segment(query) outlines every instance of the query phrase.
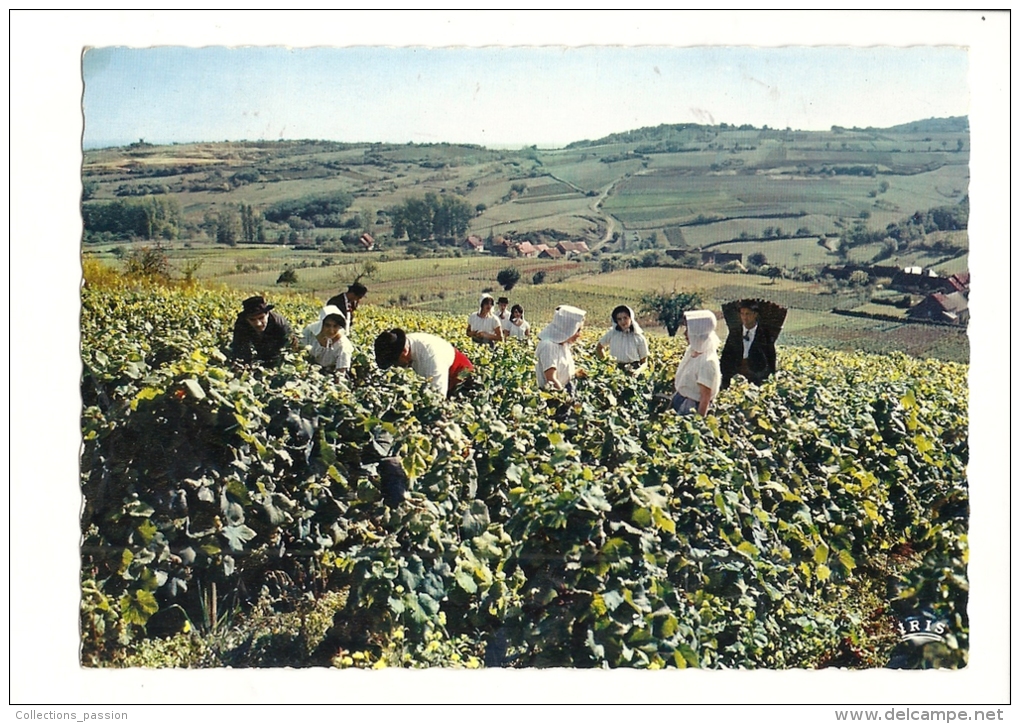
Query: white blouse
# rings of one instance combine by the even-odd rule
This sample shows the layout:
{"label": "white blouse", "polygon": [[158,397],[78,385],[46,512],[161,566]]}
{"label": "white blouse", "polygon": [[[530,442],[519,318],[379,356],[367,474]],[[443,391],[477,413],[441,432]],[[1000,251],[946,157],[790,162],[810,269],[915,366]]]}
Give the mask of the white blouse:
{"label": "white blouse", "polygon": [[508,327],[509,334],[512,338],[521,340],[525,339],[530,328],[530,324],[526,320],[522,319],[519,325],[513,322],[509,322]]}
{"label": "white blouse", "polygon": [[546,371],[551,368],[555,368],[554,377],[561,387],[565,387],[574,377],[576,371],[570,345],[556,343],[550,340],[540,340],[536,348],[536,372],[539,389],[543,389],[550,384],[545,375]]}
{"label": "white blouse", "polygon": [[310,352],[315,362],[325,368],[350,369],[353,352],[353,345],[342,329],[339,338],[334,340],[327,340],[325,347],[318,341],[317,332],[312,328],[318,326],[313,324],[305,329],[303,335],[303,344],[310,347]]}
{"label": "white blouse", "polygon": [[643,333],[623,332],[612,326],[597,343],[608,350],[610,354],[617,362],[624,363],[637,362],[648,357],[648,348],[647,341]]}
{"label": "white blouse", "polygon": [[502,327],[499,318],[491,314],[486,317],[481,317],[479,313],[475,312],[468,317],[468,327],[474,332],[485,332],[493,334],[499,333]]}
{"label": "white blouse", "polygon": [[701,392],[699,385],[710,388],[712,399],[718,394],[721,384],[721,372],[718,356],[713,354],[702,354],[694,357],[688,348],[678,366],[674,381],[675,391],[683,396],[696,401],[700,400]]}

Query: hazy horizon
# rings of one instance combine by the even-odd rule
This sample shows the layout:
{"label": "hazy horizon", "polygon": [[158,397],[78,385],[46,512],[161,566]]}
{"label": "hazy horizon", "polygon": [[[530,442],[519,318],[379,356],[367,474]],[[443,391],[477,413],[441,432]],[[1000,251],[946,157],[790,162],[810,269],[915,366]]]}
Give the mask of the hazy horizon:
{"label": "hazy horizon", "polygon": [[[292,138],[271,140],[246,138],[230,139],[199,139],[167,141],[143,138],[109,141],[98,139],[89,144],[83,142],[82,150],[97,150],[123,148],[140,141],[153,145],[180,145],[214,143],[256,143],[279,142],[326,141],[356,145],[382,143],[397,145],[436,143],[447,143],[453,145],[481,145],[452,140],[448,141],[419,142],[407,141],[403,142],[370,140],[343,140],[324,138]],[[533,145],[542,150],[559,150],[576,141],[595,140],[599,139],[576,139],[563,144],[535,142],[521,144],[505,143],[507,144],[493,143],[481,147],[491,150],[516,150]],[[895,124],[899,125],[936,120],[946,120],[952,118],[970,118],[966,115],[961,116],[950,116],[919,118]],[[813,129],[791,128],[792,132],[824,132],[831,129]],[[626,133],[644,127],[638,127],[612,131],[607,135]],[[889,127],[869,127],[856,127],[861,130],[887,130]],[[833,124],[851,130],[855,127],[840,124]],[[722,121],[732,126],[743,125],[740,123]]]}
{"label": "hazy horizon", "polygon": [[639,46],[430,48],[408,47],[285,48],[280,46],[132,47],[86,48],[82,56],[84,149],[126,145],[141,140],[155,144],[232,141],[323,140],[350,143],[450,143],[509,149],[533,145],[554,148],[645,127],[679,123],[750,125],[811,131],[829,130],[831,126],[884,128],[928,118],[967,116],[970,102],[967,48],[945,46],[883,47],[834,46],[765,48],[724,46],[683,47]]}

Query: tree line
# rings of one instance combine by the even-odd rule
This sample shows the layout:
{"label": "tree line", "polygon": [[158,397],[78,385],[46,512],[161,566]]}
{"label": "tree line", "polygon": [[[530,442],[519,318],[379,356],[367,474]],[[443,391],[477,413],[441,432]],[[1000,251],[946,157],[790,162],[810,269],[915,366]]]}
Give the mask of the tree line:
{"label": "tree line", "polygon": [[415,243],[430,241],[452,242],[467,232],[470,221],[475,217],[476,208],[459,196],[445,195],[441,196],[429,191],[422,197],[410,197],[402,204],[389,210],[395,239],[400,239],[406,234],[409,241]]}
{"label": "tree line", "polygon": [[127,199],[104,202],[89,201],[82,204],[82,212],[84,231],[84,240],[88,242],[137,238],[148,240],[172,240],[179,236],[181,225],[181,213],[179,203],[173,197],[161,198],[148,197],[140,200]]}

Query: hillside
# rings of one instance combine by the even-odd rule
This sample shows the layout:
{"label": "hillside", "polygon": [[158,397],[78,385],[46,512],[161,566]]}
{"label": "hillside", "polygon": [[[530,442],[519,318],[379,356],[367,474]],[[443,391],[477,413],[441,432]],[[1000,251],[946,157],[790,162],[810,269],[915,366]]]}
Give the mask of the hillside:
{"label": "hillside", "polygon": [[[759,389],[740,382],[722,393],[708,418],[675,416],[655,395],[669,391],[683,342],[665,338],[650,339],[651,370],[634,378],[589,355],[599,324],[586,331],[576,354],[589,373],[572,400],[535,390],[532,347],[513,343],[493,350],[462,340],[478,371],[470,394],[445,401],[407,369],[378,370],[369,351],[375,334],[393,324],[461,340],[461,318],[367,307],[357,320],[353,379],[324,374],[295,352],[276,370],[230,365],[222,353],[243,293],[135,284],[88,263],[82,313],[82,661],[85,666],[221,666],[687,668],[957,667],[967,664],[967,366],[891,355],[846,354],[805,347],[784,347],[782,371]],[[922,611],[946,625],[949,635],[923,648],[900,642],[896,626]],[[298,327],[316,316],[319,300],[294,296],[278,307]],[[397,486],[379,456],[395,456],[408,479],[406,491]]]}
{"label": "hillside", "polygon": [[[120,266],[130,261],[134,242],[161,243],[178,273],[246,290],[272,292],[283,271],[297,271],[295,290],[330,296],[353,265],[371,259],[379,269],[370,303],[462,313],[505,265],[521,268],[524,281],[518,288],[538,316],[547,312],[552,297],[580,293],[594,309],[611,309],[621,298],[635,305],[645,292],[698,286],[713,305],[741,296],[770,296],[778,278],[801,286],[778,301],[798,310],[790,318],[798,341],[844,349],[881,349],[884,343],[916,355],[967,360],[966,330],[915,326],[891,306],[870,317],[836,316],[832,309],[870,311],[869,302],[896,304],[887,272],[851,283],[833,276],[832,267],[880,265],[884,269],[921,265],[945,276],[968,271],[969,134],[965,118],[920,121],[890,129],[834,129],[815,132],[717,125],[675,124],[635,130],[558,149],[495,150],[459,144],[352,144],[314,140],[153,146],[140,141],[127,147],[86,151],[83,168],[85,234],[83,251]],[[590,252],[549,259],[502,257],[490,247],[477,254],[466,245],[466,236],[554,247],[562,241],[584,241]],[[658,270],[613,288],[588,277],[630,269]],[[541,271],[544,288],[530,281]]]}
{"label": "hillside", "polygon": [[[390,213],[398,205],[429,192],[463,198],[475,211],[469,233],[515,235],[552,229],[609,251],[623,251],[656,235],[655,244],[678,247],[763,238],[766,227],[776,232],[774,219],[789,219],[781,230],[794,239],[839,235],[842,225],[864,218],[869,229],[878,230],[920,211],[961,202],[968,192],[969,135],[963,119],[935,119],[890,129],[837,129],[814,132],[731,126],[665,125],[575,143],[558,150],[497,151],[454,144],[347,144],[323,141],[215,143],[154,146],[140,142],[124,148],[86,151],[83,166],[86,206],[117,199],[173,201],[177,217],[160,232],[172,239],[199,241],[217,239],[217,223],[241,223],[231,218],[243,206],[251,206],[256,217],[280,202],[331,193],[349,194],[353,199],[340,216],[307,224],[282,220],[263,224],[266,242],[291,241],[291,231],[303,242],[330,249],[355,232],[369,232],[383,247],[398,243]],[[119,234],[95,228],[85,241],[109,241]],[[683,238],[696,229],[697,239]]]}

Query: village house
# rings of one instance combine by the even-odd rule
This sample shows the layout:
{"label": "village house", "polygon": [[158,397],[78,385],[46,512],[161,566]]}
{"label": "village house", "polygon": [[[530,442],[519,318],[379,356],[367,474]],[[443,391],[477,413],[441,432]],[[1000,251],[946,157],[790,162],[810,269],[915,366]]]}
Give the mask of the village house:
{"label": "village house", "polygon": [[720,265],[735,261],[742,263],[743,259],[742,253],[707,251],[702,251],[702,264],[716,264]]}
{"label": "village house", "polygon": [[588,253],[590,250],[586,243],[582,241],[574,242],[566,241],[557,242],[556,248],[564,257],[568,257],[574,254]]}
{"label": "village house", "polygon": [[533,258],[538,256],[539,250],[529,241],[522,241],[517,248],[518,254],[523,257]]}
{"label": "village house", "polygon": [[493,254],[498,255],[505,256],[509,255],[510,251],[513,247],[513,243],[501,236],[497,236],[493,240],[489,249]]}
{"label": "village house", "polygon": [[858,264],[852,263],[838,266],[825,266],[821,274],[831,276],[835,279],[847,280],[856,271],[865,271],[873,281],[879,278],[885,278],[892,279],[901,271],[899,267],[893,266]]}
{"label": "village house", "polygon": [[961,325],[965,326],[969,320],[969,312],[967,299],[962,293],[958,292],[947,294],[940,292],[934,292],[908,311],[907,316],[912,319],[922,321],[930,321]]}
{"label": "village house", "polygon": [[548,247],[538,254],[538,258],[555,259],[559,259],[563,258],[563,254],[557,248],[553,247]]}
{"label": "village house", "polygon": [[468,237],[462,244],[462,248],[465,250],[480,253],[485,250],[485,245],[483,239],[473,235]]}
{"label": "village house", "polygon": [[969,271],[965,271],[954,274],[947,278],[947,283],[952,286],[952,291],[959,292],[965,296],[969,296],[970,276]]}
{"label": "village house", "polygon": [[373,237],[366,232],[359,237],[359,242],[363,248],[367,251],[372,251],[375,247],[375,241]]}
{"label": "village house", "polygon": [[942,289],[944,282],[937,272],[917,266],[911,266],[901,269],[890,281],[890,288],[900,291],[919,293],[925,293]]}

